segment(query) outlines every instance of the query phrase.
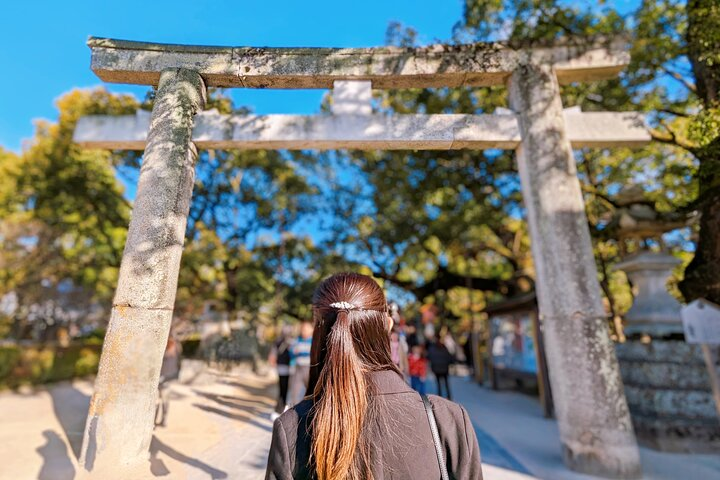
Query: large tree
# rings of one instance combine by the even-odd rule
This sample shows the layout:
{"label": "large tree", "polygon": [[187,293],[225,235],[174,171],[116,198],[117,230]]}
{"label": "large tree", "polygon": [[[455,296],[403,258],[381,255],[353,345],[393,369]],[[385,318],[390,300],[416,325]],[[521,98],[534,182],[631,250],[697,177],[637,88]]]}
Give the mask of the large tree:
{"label": "large tree", "polygon": [[[335,177],[336,243],[349,257],[368,263],[377,274],[410,291],[420,300],[441,292],[468,288],[510,295],[531,287],[532,267],[529,254],[527,233],[521,219],[523,211],[513,152],[450,151],[446,152],[393,152],[371,153],[351,152],[349,156],[327,157],[358,174]],[[647,112],[658,142],[640,150],[616,149],[581,149],[576,154],[596,249],[600,278],[612,314],[629,306],[623,277],[610,268],[629,247],[614,231],[613,217],[621,208],[619,194],[626,186],[639,186],[658,217],[673,217],[675,226],[682,226],[692,214],[691,201],[697,197],[697,185],[693,180],[698,164],[681,135],[670,136],[673,129],[683,127],[698,104],[684,68],[684,10],[677,2],[644,2],[627,18],[608,5],[580,7],[550,0],[473,0],[466,3],[463,17],[454,30],[455,42],[500,40],[530,44],[570,36],[582,37],[631,35],[632,63],[618,79],[565,86],[562,91],[564,105],[589,110],[639,110]],[[386,91],[379,94],[379,108],[399,113],[490,113],[507,104],[504,88],[458,88]],[[418,36],[413,30],[394,25],[389,29],[389,43],[413,46]],[[688,232],[665,237],[665,246],[679,252],[690,248]]]}
{"label": "large tree", "polygon": [[697,249],[693,260],[685,271],[685,277],[679,287],[688,301],[702,296],[720,305],[720,4],[714,0],[689,0],[687,7],[688,24],[687,33],[687,53],[695,80],[693,92],[701,101],[701,109],[693,118],[689,128],[694,145],[690,151],[696,156],[699,162],[698,176],[699,188],[697,201],[695,205],[701,213]]}
{"label": "large tree", "polygon": [[[103,89],[90,90],[75,90],[63,95],[57,102],[59,117],[57,122],[38,121],[34,138],[20,155],[4,153],[0,156],[2,174],[0,192],[0,221],[2,249],[0,253],[0,295],[10,292],[17,296],[20,312],[14,317],[19,324],[26,320],[27,307],[46,302],[49,290],[83,288],[87,300],[107,302],[113,292],[131,206],[123,194],[123,187],[117,178],[114,163],[118,159],[111,152],[82,150],[72,142],[74,127],[80,116],[91,114],[125,114],[135,112],[139,103],[131,96],[110,94]],[[21,325],[16,325],[16,332],[22,331]]]}
{"label": "large tree", "polygon": [[[21,310],[47,300],[50,291],[68,282],[88,294],[83,302],[109,302],[114,291],[132,205],[125,195],[121,178],[130,184],[136,182],[142,157],[139,152],[112,152],[82,149],[71,141],[78,118],[86,115],[99,114],[120,115],[133,114],[138,108],[151,109],[155,97],[151,91],[142,104],[130,96],[109,94],[104,88],[91,91],[72,91],[58,100],[59,116],[57,122],[39,121],[35,137],[21,155],[0,150],[0,239],[3,249],[0,255],[0,295],[14,291]],[[217,300],[232,318],[242,311],[255,316],[268,305],[292,304],[296,316],[307,313],[297,309],[297,299],[285,300],[297,288],[291,280],[283,287],[283,279],[296,275],[294,259],[303,249],[317,256],[318,250],[305,239],[295,237],[291,228],[307,213],[314,209],[312,201],[315,190],[305,171],[310,159],[301,155],[292,158],[280,151],[201,151],[196,166],[196,182],[187,230],[186,246],[180,276],[178,302],[178,313],[199,313],[207,300]],[[228,114],[248,111],[234,106],[231,99],[214,90],[207,106]]]}
{"label": "large tree", "polygon": [[[532,39],[553,36],[596,34],[614,35],[630,32],[632,63],[617,82],[604,82],[588,87],[565,88],[565,93],[576,97],[567,99],[587,109],[600,108],[612,110],[639,109],[647,112],[657,144],[632,155],[633,161],[643,163],[650,159],[655,173],[655,181],[643,186],[662,209],[684,215],[700,212],[694,260],[687,266],[680,288],[686,300],[704,297],[716,302],[720,300],[720,211],[717,207],[720,193],[719,141],[720,135],[718,102],[720,6],[715,1],[643,0],[626,17],[610,4],[602,4],[584,9],[550,0],[517,1],[467,0],[464,21],[458,25],[457,32],[481,37],[490,35],[492,22],[501,22],[510,33],[510,38]],[[644,179],[644,175],[629,176],[630,180]],[[644,173],[653,173],[648,167]]]}
{"label": "large tree", "polygon": [[[306,214],[312,212],[316,190],[305,174],[303,165],[308,159],[302,155],[291,157],[282,151],[200,150],[196,168],[196,179],[188,222],[186,244],[179,285],[180,293],[178,299],[180,310],[197,310],[205,299],[217,299],[222,305],[222,309],[233,319],[240,313],[246,313],[255,319],[262,307],[277,303],[281,273],[276,258],[286,256],[291,250],[283,247],[289,240],[293,240],[292,229]],[[247,113],[247,109],[236,107],[230,98],[215,90],[211,94],[207,108],[214,108],[224,114]]]}

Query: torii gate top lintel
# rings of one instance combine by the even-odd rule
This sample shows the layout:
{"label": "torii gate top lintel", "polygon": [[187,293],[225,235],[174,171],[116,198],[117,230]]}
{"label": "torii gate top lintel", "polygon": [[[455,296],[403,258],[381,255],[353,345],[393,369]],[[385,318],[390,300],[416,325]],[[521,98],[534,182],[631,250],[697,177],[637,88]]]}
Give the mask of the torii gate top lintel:
{"label": "torii gate top lintel", "polygon": [[614,78],[630,61],[624,37],[567,40],[534,47],[521,47],[501,42],[454,45],[434,45],[422,47],[323,48],[222,47],[162,44],[90,37],[88,44],[92,52],[92,69],[103,81],[114,83],[157,85],[162,71],[168,68],[184,68],[198,72],[209,87],[308,89],[330,89],[337,80],[371,80],[374,88],[413,88],[503,85],[518,65],[527,62],[552,64],[560,84]]}
{"label": "torii gate top lintel", "polygon": [[[401,115],[371,115],[371,88],[403,88],[506,85],[512,73],[525,64],[550,65],[558,83],[612,78],[630,61],[623,37],[611,40],[603,38],[565,40],[539,46],[522,46],[503,43],[478,43],[462,45],[435,45],[423,47],[331,48],[270,48],[175,45],[93,38],[88,43],[92,51],[92,68],[101,79],[109,82],[156,85],[163,70],[181,68],[199,73],[207,86],[251,88],[327,88],[333,90],[333,115],[301,115],[229,116],[210,111],[197,115],[192,139],[198,148],[285,149],[411,149],[516,148],[520,142],[520,131],[513,115]],[[571,111],[567,122],[569,139],[573,147],[639,146],[650,140],[641,116],[631,112],[587,112]],[[134,117],[113,117],[93,116],[80,119],[74,140],[85,147],[144,150],[150,116],[142,115]]]}

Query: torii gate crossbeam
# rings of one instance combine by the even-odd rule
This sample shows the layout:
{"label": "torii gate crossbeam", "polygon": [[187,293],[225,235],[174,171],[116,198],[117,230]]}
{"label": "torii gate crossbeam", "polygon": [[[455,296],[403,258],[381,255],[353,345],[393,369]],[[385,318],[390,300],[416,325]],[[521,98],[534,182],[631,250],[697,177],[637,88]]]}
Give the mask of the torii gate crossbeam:
{"label": "torii gate crossbeam", "polygon": [[[379,150],[517,149],[522,142],[517,116],[510,114],[476,115],[451,114],[415,115],[364,115],[360,114],[322,115],[222,115],[213,110],[199,113],[195,117],[192,140],[198,149],[243,149],[334,150],[338,149]],[[642,116],[633,112],[597,112],[587,113],[564,111],[568,137],[573,148],[594,147],[638,147],[651,140]],[[144,150],[150,121],[149,112],[139,111],[137,115],[119,116],[87,116],[80,119],[74,133],[74,141],[83,147],[119,150]]]}
{"label": "torii gate crossbeam", "polygon": [[[563,112],[559,84],[614,77],[630,61],[621,39],[616,42],[581,40],[537,48],[514,48],[501,43],[411,48],[329,49],[288,49],[178,46],[90,38],[93,71],[108,82],[159,85],[152,117],[88,118],[81,120],[74,139],[86,147],[145,149],[135,204],[95,389],[86,426],[81,464],[87,472],[130,470],[146,457],[152,430],[152,417],[161,360],[172,314],[183,240],[193,183],[196,148],[410,148],[422,149],[485,148],[516,148],[537,276],[537,294],[565,463],[577,471],[614,478],[637,478],[640,474],[640,460],[614,352],[608,333],[585,211],[571,146],[637,146],[650,140],[636,114]],[[346,98],[327,116],[256,116],[228,117],[202,111],[207,86],[258,88],[358,88],[361,97],[366,99],[371,88],[392,88],[508,85],[511,113],[500,115],[373,115],[362,101],[353,106]]]}

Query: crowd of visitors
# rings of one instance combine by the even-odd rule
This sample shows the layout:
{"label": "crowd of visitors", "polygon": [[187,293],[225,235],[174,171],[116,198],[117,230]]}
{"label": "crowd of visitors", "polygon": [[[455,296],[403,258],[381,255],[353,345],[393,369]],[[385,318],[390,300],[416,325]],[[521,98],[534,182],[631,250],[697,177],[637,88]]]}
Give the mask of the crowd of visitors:
{"label": "crowd of visitors", "polygon": [[437,383],[437,394],[451,400],[451,395],[448,378],[451,366],[464,358],[463,352],[458,351],[455,342],[450,334],[445,332],[428,338],[423,335],[419,338],[415,333],[418,329],[395,326],[391,334],[391,349],[393,361],[409,382],[412,388],[422,394],[426,393],[426,385],[429,368]]}
{"label": "crowd of visitors", "polygon": [[[390,333],[391,358],[412,388],[422,394],[426,394],[429,371],[437,383],[437,394],[451,400],[451,393],[448,379],[452,366],[459,361],[465,361],[467,355],[464,348],[459,348],[452,336],[444,327],[436,334],[434,326],[419,320],[415,323],[406,323],[397,304],[390,304],[390,312],[394,325]],[[307,388],[310,368],[310,351],[313,333],[313,324],[308,321],[296,326],[286,325],[282,329],[272,348],[269,359],[270,365],[276,368],[279,382],[279,395],[273,419],[302,400]]]}
{"label": "crowd of visitors", "polygon": [[283,327],[279,336],[272,347],[269,358],[270,365],[275,367],[278,373],[279,393],[275,410],[271,416],[274,420],[288,408],[302,401],[308,385],[310,369],[310,353],[312,341],[313,325],[308,320],[300,323],[298,334],[293,326],[287,325]]}
{"label": "crowd of visitors", "polygon": [[[434,326],[420,320],[415,323],[406,323],[397,304],[390,304],[390,314],[394,324],[390,333],[391,358],[412,388],[421,394],[425,394],[429,370],[436,379],[438,395],[451,400],[451,395],[448,378],[451,366],[466,356],[464,351],[458,348],[452,337],[445,329],[441,329],[439,334],[435,334]],[[308,320],[296,325],[284,325],[273,345],[269,357],[269,364],[276,369],[278,377],[278,397],[276,407],[271,416],[273,420],[288,409],[301,402],[306,395],[310,374],[310,357],[313,333],[313,324]],[[156,410],[155,426],[165,426],[169,404],[167,396],[168,386],[178,378],[180,369],[181,346],[174,336],[170,335],[163,358]]]}
{"label": "crowd of visitors", "polygon": [[[436,336],[434,326],[423,325],[419,318],[417,323],[424,326],[420,329],[414,324],[406,324],[397,304],[390,304],[390,312],[394,325],[390,333],[391,358],[412,388],[421,394],[425,394],[429,370],[437,381],[437,394],[451,400],[451,394],[448,379],[451,366],[459,360],[464,360],[464,352],[458,348],[450,334],[443,328]],[[306,394],[310,373],[310,356],[313,333],[313,324],[308,320],[296,325],[284,325],[272,347],[269,357],[269,364],[276,369],[278,377],[278,397],[276,407],[271,416],[274,420],[286,410],[301,402]],[[163,359],[156,414],[156,425],[165,426],[168,408],[167,388],[170,383],[178,378],[180,367],[181,345],[171,334]]]}

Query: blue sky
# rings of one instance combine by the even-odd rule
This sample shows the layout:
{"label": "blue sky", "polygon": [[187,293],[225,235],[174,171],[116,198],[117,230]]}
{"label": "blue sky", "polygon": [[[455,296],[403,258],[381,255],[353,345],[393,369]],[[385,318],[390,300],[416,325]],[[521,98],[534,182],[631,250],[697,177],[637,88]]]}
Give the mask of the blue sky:
{"label": "blue sky", "polygon": [[[16,151],[21,150],[22,140],[33,136],[33,118],[56,119],[54,100],[72,88],[96,86],[102,84],[89,69],[90,52],[85,43],[89,35],[124,39],[176,43],[245,46],[325,46],[354,47],[383,45],[388,22],[398,21],[418,29],[423,43],[449,39],[453,25],[461,18],[462,0],[366,0],[361,2],[276,0],[272,1],[208,1],[126,0],[121,2],[77,0],[73,1],[27,1],[23,2],[5,2],[0,32],[0,65],[4,66],[0,80],[0,146]],[[318,108],[324,91],[234,90],[233,95],[239,104],[251,106],[257,113],[314,113]],[[107,85],[111,91],[133,93],[142,98],[147,88],[122,85]]]}

